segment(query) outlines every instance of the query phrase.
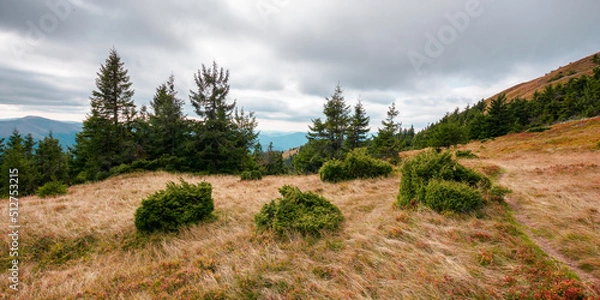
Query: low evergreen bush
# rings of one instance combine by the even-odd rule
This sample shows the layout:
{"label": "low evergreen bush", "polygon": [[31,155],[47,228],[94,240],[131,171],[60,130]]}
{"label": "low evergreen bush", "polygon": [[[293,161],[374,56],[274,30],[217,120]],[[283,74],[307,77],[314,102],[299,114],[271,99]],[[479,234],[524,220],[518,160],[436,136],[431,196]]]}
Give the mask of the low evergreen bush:
{"label": "low evergreen bush", "polygon": [[255,221],[258,231],[273,230],[276,234],[281,235],[293,232],[298,232],[304,235],[320,236],[322,230],[333,231],[339,230],[344,219],[340,209],[321,196],[310,192],[302,192],[295,186],[286,185],[278,189],[282,197],[274,200],[264,205],[259,213],[255,215]]}
{"label": "low evergreen bush", "polygon": [[61,195],[67,194],[67,185],[66,185],[59,181],[50,181],[45,184],[37,189],[37,193],[38,197],[43,198]]}
{"label": "low evergreen bush", "polygon": [[249,171],[245,171],[241,173],[241,180],[244,181],[257,180],[261,180],[262,178],[262,172],[258,170],[253,170]]}
{"label": "low evergreen bush", "polygon": [[425,193],[424,204],[437,212],[449,211],[456,212],[468,212],[481,206],[483,202],[483,197],[481,193],[464,183],[453,181],[434,180],[430,181],[425,189]]}
{"label": "low evergreen bush", "polygon": [[368,155],[366,148],[357,148],[350,152],[346,157],[344,161],[336,160],[329,161],[324,164],[319,171],[319,174],[322,181],[335,183],[342,181],[356,179],[375,178],[390,175],[393,171],[392,166],[388,163],[374,158]]}
{"label": "low evergreen bush", "polygon": [[[440,153],[433,151],[428,151],[404,162],[401,169],[402,174],[399,193],[397,197],[397,202],[398,206],[403,207],[414,205],[418,203],[423,203],[427,205],[426,198],[428,185],[432,181],[452,181],[460,183],[475,191],[478,189],[480,193],[489,189],[491,185],[491,181],[486,177],[470,169],[465,167],[452,158],[452,153],[448,151]],[[449,205],[453,207],[460,207],[460,205],[453,204]],[[464,201],[471,202],[466,197]],[[444,189],[447,186],[443,185]]]}
{"label": "low evergreen bush", "polygon": [[319,170],[319,176],[322,181],[336,183],[342,181],[349,180],[351,179],[347,170],[345,162],[338,160],[330,160],[323,164],[323,165]]}
{"label": "low evergreen bush", "polygon": [[193,224],[205,219],[210,216],[214,209],[214,205],[212,197],[212,187],[210,183],[205,182],[201,182],[197,184],[190,184],[182,180],[180,186],[173,182],[169,182],[166,189],[157,192],[142,201],[141,206],[135,211],[135,225],[138,230],[142,232],[167,231],[175,231],[182,226]]}

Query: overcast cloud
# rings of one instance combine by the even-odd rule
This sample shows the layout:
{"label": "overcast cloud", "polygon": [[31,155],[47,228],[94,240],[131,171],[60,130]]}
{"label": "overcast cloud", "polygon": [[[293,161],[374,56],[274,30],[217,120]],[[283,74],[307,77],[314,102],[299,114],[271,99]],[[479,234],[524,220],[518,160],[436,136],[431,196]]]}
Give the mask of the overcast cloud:
{"label": "overcast cloud", "polygon": [[188,96],[193,87],[193,73],[214,61],[230,71],[231,99],[256,114],[261,130],[306,131],[311,119],[320,116],[325,98],[332,94],[337,83],[341,83],[348,104],[354,104],[360,96],[371,119],[372,130],[376,130],[389,105],[394,101],[401,112],[399,120],[406,126],[421,128],[443,116],[445,112],[477,102],[513,85],[542,75],[556,68],[600,50],[597,17],[600,12],[600,2],[596,0],[560,1],[556,0],[508,1],[479,0],[435,1],[382,0],[376,1],[257,0],[194,0],[166,1],[2,0],[0,7],[0,118],[38,115],[56,119],[81,121],[89,111],[89,97],[95,88],[96,73],[113,45],[120,54],[131,77],[138,107],[149,102],[157,87],[173,72],[180,97],[186,100],[186,114],[194,116]]}

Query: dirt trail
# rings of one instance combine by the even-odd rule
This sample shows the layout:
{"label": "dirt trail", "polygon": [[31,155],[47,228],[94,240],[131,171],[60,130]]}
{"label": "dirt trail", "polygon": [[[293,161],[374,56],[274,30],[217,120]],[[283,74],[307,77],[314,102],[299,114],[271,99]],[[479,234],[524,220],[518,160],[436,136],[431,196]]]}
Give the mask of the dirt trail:
{"label": "dirt trail", "polygon": [[516,221],[523,225],[525,232],[531,240],[535,243],[548,255],[554,259],[566,265],[585,283],[593,286],[600,287],[600,279],[590,274],[579,268],[577,263],[559,252],[558,250],[553,247],[549,241],[544,238],[534,234],[531,229],[535,227],[532,221],[526,216],[520,213],[519,205],[517,201],[509,196],[504,198],[511,208]]}

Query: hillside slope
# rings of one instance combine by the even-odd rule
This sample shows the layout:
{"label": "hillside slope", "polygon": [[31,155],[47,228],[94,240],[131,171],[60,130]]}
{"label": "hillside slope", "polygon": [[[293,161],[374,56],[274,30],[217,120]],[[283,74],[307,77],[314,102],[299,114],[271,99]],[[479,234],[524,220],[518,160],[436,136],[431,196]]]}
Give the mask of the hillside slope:
{"label": "hillside slope", "polygon": [[[593,74],[593,70],[597,65],[592,61],[594,54],[591,55],[574,62],[568,64],[550,72],[538,78],[525,82],[519,84],[509,88],[485,100],[488,101],[495,98],[504,92],[508,100],[518,97],[530,100],[535,92],[537,90],[541,91],[548,85],[562,83],[567,81],[572,78],[577,78],[585,74],[589,76]],[[600,56],[600,52],[596,54]]]}
{"label": "hillside slope", "polygon": [[508,135],[483,143],[475,142],[463,147],[476,153],[482,159],[476,162],[469,162],[471,166],[478,168],[500,167],[503,173],[499,179],[502,184],[512,189],[513,193],[507,199],[518,220],[529,227],[532,237],[549,253],[555,253],[555,258],[563,261],[567,264],[591,285],[600,286],[600,213],[600,117],[554,125],[550,130],[539,133],[523,133]]}
{"label": "hillside slope", "polygon": [[[123,175],[101,182],[70,187],[68,195],[50,199],[22,197],[19,213],[22,228],[19,243],[23,245],[20,255],[20,292],[14,293],[5,285],[0,286],[0,297],[7,299],[15,294],[18,299],[73,299],[80,298],[121,299],[334,299],[494,299],[540,297],[568,292],[600,296],[600,289],[582,276],[582,284],[566,266],[545,253],[524,234],[530,228],[568,256],[570,251],[580,256],[581,267],[591,276],[597,276],[597,247],[599,220],[594,207],[600,207],[597,163],[600,151],[596,150],[600,118],[557,125],[548,132],[507,136],[490,142],[468,144],[464,148],[476,151],[481,158],[461,161],[494,177],[500,167],[505,171],[496,179],[513,189],[513,213],[504,203],[490,202],[482,212],[472,215],[438,214],[428,209],[400,210],[393,206],[399,187],[399,177],[332,184],[322,183],[317,176],[287,176],[267,177],[261,181],[243,182],[233,176],[205,176],[179,175],[160,172]],[[295,236],[280,240],[268,234],[255,235],[253,218],[263,204],[279,196],[277,189],[285,184],[295,184],[302,190],[319,193],[339,206],[346,218],[341,232],[318,239]],[[181,176],[189,182],[207,181],[213,184],[216,220],[197,225],[176,234],[136,235],[132,217],[141,200]],[[6,234],[0,252],[4,265],[8,265],[8,238]],[[532,224],[520,225],[512,215],[527,215]],[[7,205],[2,205],[0,214],[7,215]]]}

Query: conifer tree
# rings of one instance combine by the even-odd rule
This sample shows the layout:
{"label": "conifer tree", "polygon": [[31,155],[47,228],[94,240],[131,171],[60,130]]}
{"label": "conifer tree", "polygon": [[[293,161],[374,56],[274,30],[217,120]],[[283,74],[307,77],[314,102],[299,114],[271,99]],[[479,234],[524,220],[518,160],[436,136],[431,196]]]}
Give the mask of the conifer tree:
{"label": "conifer tree", "polygon": [[385,159],[389,159],[392,163],[398,162],[398,154],[401,149],[401,145],[398,138],[398,134],[400,133],[401,123],[396,122],[395,118],[399,115],[399,111],[396,108],[395,103],[392,103],[388,109],[386,119],[382,121],[383,127],[378,129],[378,135],[373,140],[371,152],[377,157]]}
{"label": "conifer tree", "polygon": [[[6,147],[0,168],[0,177],[1,181],[0,186],[0,192],[2,196],[8,195],[9,175],[9,170],[18,170],[18,191],[20,196],[28,195],[35,192],[36,185],[35,181],[36,175],[35,169],[33,167],[33,162],[29,156],[27,147],[31,146],[32,140],[28,142],[26,141],[30,138],[24,139],[17,129],[14,129],[13,132],[6,143]],[[31,145],[26,145],[27,142]]]}
{"label": "conifer tree", "polygon": [[350,119],[347,136],[346,143],[346,147],[348,151],[352,150],[356,148],[363,147],[366,145],[368,139],[367,136],[370,130],[369,125],[370,117],[366,115],[366,112],[364,108],[360,99],[359,99],[357,104],[354,107],[354,113]]}
{"label": "conifer tree", "polygon": [[326,120],[322,122],[321,118],[313,119],[313,124],[309,128],[307,135],[308,142],[300,151],[293,161],[295,170],[300,173],[316,173],[325,161],[332,159],[341,159],[344,155],[344,150],[345,142],[348,132],[350,108],[345,102],[340,84],[338,84],[335,89],[334,94],[325,101],[323,112]]}
{"label": "conifer tree", "polygon": [[152,141],[151,158],[156,159],[163,155],[167,155],[174,156],[181,152],[180,149],[185,145],[184,141],[186,129],[186,123],[183,108],[184,101],[176,97],[177,93],[174,86],[174,76],[171,74],[166,82],[160,85],[156,90],[154,97],[150,103],[153,113],[149,114],[149,122],[151,130]]}
{"label": "conifer tree", "polygon": [[208,69],[205,65],[193,76],[198,90],[190,90],[190,100],[196,112],[201,119],[195,129],[196,168],[213,173],[234,173],[242,170],[250,157],[249,149],[251,149],[255,141],[256,137],[254,130],[256,123],[253,113],[246,114],[242,111],[234,111],[236,104],[235,100],[230,103],[226,100],[230,90],[229,79],[229,71],[225,71],[217,65],[214,61],[212,67]]}
{"label": "conifer tree", "polygon": [[101,66],[96,79],[96,88],[90,97],[91,105],[91,112],[83,124],[83,130],[76,137],[76,145],[72,151],[74,171],[80,177],[79,181],[90,180],[100,180],[106,178],[110,169],[123,163],[129,163],[137,158],[138,148],[135,142],[134,135],[132,131],[136,114],[135,105],[132,99],[135,90],[131,89],[132,84],[122,61],[115,48],[110,50],[109,56]]}
{"label": "conifer tree", "polygon": [[503,135],[508,133],[512,124],[512,117],[509,112],[507,105],[506,98],[506,94],[502,94],[497,97],[491,100],[490,104],[488,108],[488,123],[487,132],[491,137],[495,137]]}
{"label": "conifer tree", "polygon": [[38,177],[36,181],[38,186],[41,186],[50,181],[59,181],[63,183],[69,183],[68,174],[68,164],[67,157],[62,148],[59,141],[53,135],[51,131],[48,136],[43,139],[39,142],[34,155],[34,162]]}

